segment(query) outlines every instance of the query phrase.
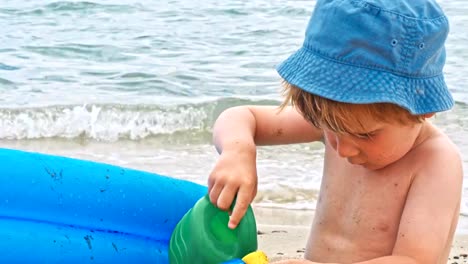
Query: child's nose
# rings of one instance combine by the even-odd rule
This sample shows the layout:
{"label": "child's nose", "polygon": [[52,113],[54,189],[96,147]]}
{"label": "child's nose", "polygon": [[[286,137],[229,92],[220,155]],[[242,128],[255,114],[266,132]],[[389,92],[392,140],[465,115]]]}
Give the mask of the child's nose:
{"label": "child's nose", "polygon": [[359,154],[359,150],[351,140],[346,138],[337,136],[336,139],[336,150],[341,157],[346,158],[352,157],[357,155]]}

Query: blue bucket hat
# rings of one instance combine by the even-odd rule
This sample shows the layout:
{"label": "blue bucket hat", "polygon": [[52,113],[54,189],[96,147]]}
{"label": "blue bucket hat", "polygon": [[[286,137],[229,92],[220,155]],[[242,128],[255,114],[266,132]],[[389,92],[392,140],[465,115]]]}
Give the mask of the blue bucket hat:
{"label": "blue bucket hat", "polygon": [[396,104],[408,110],[413,114],[423,114],[444,111],[451,108],[454,102],[444,80],[443,69],[445,62],[445,50],[444,45],[449,29],[448,20],[437,3],[431,0],[318,0],[306,31],[305,40],[302,47],[277,67],[277,71],[285,81],[303,90],[335,101],[359,104],[386,102]]}

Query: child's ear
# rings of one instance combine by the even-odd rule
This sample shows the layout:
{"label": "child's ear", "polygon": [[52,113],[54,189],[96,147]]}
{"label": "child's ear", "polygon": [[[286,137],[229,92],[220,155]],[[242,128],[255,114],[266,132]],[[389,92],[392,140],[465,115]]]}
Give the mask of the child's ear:
{"label": "child's ear", "polygon": [[428,114],[424,114],[423,116],[425,119],[433,117],[435,114],[436,113],[426,113]]}

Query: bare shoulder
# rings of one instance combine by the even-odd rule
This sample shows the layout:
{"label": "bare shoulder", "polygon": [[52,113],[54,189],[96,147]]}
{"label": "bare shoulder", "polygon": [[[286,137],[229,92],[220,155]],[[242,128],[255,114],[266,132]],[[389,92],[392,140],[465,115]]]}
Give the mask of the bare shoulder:
{"label": "bare shoulder", "polygon": [[414,173],[415,179],[415,183],[421,184],[423,188],[426,185],[434,184],[437,190],[444,193],[445,196],[452,194],[452,195],[459,196],[463,179],[463,172],[462,159],[458,148],[448,136],[439,130],[434,130],[436,131],[419,146],[415,149],[414,158],[417,161]]}
{"label": "bare shoulder", "polygon": [[415,150],[413,154],[417,160],[418,167],[417,172],[425,174],[435,174],[431,172],[445,171],[444,176],[449,173],[455,177],[462,177],[462,161],[460,153],[457,147],[449,137],[444,133],[433,127],[433,130],[426,140],[419,145]]}

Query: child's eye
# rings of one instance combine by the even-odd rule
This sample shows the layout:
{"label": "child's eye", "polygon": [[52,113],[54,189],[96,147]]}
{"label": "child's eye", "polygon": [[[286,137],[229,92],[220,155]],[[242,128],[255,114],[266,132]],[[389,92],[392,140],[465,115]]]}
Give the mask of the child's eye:
{"label": "child's eye", "polygon": [[367,134],[357,134],[356,136],[361,139],[365,139],[369,138],[369,135]]}
{"label": "child's eye", "polygon": [[363,133],[361,134],[356,134],[356,137],[360,139],[371,139],[374,135],[374,133]]}

